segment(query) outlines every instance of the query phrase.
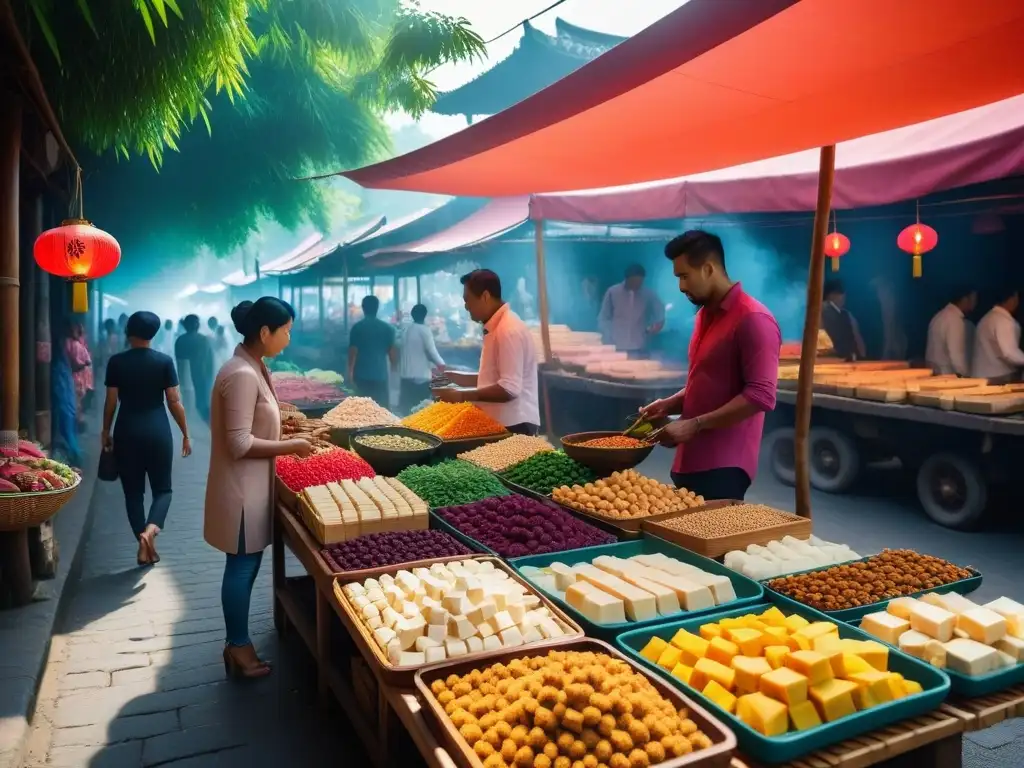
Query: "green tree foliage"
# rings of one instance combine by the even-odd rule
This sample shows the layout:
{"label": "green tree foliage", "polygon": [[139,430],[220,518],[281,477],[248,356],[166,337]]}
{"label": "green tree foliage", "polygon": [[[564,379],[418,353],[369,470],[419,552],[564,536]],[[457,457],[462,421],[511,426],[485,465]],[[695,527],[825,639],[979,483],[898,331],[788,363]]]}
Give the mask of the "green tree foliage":
{"label": "green tree foliage", "polygon": [[244,243],[265,217],[292,228],[305,219],[326,230],[332,194],[329,184],[294,181],[297,177],[371,162],[391,152],[388,132],[380,117],[388,110],[404,110],[416,116],[428,109],[436,93],[424,73],[441,63],[484,55],[484,44],[467,22],[390,0],[14,0],[20,22],[66,133],[74,145],[92,150],[98,157],[78,153],[85,168],[86,215],[117,235],[128,254],[137,249],[153,256],[193,251],[203,244],[222,254]]}

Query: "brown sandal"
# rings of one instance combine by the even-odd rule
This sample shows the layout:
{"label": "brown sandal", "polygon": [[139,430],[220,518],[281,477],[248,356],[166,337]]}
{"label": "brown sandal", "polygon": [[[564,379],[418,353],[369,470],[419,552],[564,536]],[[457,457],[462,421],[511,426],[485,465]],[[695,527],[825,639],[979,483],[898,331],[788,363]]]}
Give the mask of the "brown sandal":
{"label": "brown sandal", "polygon": [[225,672],[229,678],[240,679],[252,679],[264,677],[271,673],[271,666],[259,659],[252,644],[244,646],[225,646],[223,653]]}

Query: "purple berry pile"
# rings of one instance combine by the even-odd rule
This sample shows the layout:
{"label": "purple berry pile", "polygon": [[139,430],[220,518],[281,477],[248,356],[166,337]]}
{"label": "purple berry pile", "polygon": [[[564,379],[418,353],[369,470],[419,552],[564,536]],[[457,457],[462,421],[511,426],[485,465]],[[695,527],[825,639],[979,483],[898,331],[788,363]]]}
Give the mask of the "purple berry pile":
{"label": "purple berry pile", "polygon": [[386,532],[362,536],[358,538],[332,545],[321,550],[321,554],[333,572],[337,573],[390,566],[422,560],[469,555],[473,554],[466,546],[445,532],[433,530],[411,530],[395,532]]}
{"label": "purple berry pile", "polygon": [[509,496],[494,497],[468,504],[437,509],[436,514],[465,535],[487,546],[503,557],[508,558],[555,552],[613,543],[617,538],[577,519],[565,511],[524,496],[514,494]]}

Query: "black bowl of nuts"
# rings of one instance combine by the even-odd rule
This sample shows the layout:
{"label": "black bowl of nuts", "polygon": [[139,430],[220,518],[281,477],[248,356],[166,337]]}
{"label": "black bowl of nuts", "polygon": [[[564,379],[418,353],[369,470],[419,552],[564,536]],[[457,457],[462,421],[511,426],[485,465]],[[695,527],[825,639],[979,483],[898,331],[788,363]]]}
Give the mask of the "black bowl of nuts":
{"label": "black bowl of nuts", "polygon": [[436,436],[425,432],[400,426],[384,426],[358,429],[352,432],[350,439],[350,447],[369,463],[377,473],[387,476],[394,476],[407,467],[416,464],[425,464],[429,462],[443,441]]}

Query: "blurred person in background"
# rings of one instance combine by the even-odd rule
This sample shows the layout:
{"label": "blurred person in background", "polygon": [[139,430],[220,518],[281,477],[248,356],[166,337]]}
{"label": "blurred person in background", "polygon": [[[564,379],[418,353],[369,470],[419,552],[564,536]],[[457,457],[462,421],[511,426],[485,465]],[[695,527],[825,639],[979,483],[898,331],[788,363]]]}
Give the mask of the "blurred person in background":
{"label": "blurred person in background", "polygon": [[891,281],[884,277],[876,277],[871,280],[870,285],[874,290],[879,304],[882,323],[883,339],[881,360],[906,360],[908,352],[908,339],[899,315],[899,308]]}
{"label": "blurred person in background", "polygon": [[660,332],[664,325],[665,317],[664,305],[655,293],[644,286],[645,270],[640,264],[632,264],[625,270],[625,280],[606,290],[599,315],[599,327],[607,343],[613,344],[618,351],[627,352],[636,357],[645,357],[648,353],[650,337]]}
{"label": "blurred person in background", "polygon": [[128,315],[125,313],[121,313],[118,319],[118,331],[120,344],[122,349],[128,349],[128,344],[126,330],[128,319]]}
{"label": "blurred person in background", "polygon": [[837,279],[826,281],[823,291],[824,297],[821,316],[821,326],[832,340],[834,352],[837,356],[847,361],[863,360],[866,356],[865,345],[855,318],[846,308],[846,292],[843,283]]}
{"label": "blurred person in background", "polygon": [[[153,313],[142,311],[133,314],[125,324],[130,348],[113,356],[108,363],[105,374],[106,396],[103,415],[102,446],[104,451],[114,450],[129,523],[139,543],[137,562],[140,566],[153,565],[161,561],[155,545],[156,538],[165,526],[172,498],[172,471],[174,447],[167,415],[169,410],[182,435],[181,457],[187,457],[192,453],[185,411],[181,401],[175,364],[169,356],[152,348],[151,343],[160,328],[160,318]],[[148,517],[145,510],[145,491],[147,477],[152,497]]]}
{"label": "blurred person in background", "polygon": [[665,247],[665,256],[671,260],[680,290],[698,309],[689,347],[689,370],[686,386],[675,395],[655,401],[641,410],[648,419],[661,419],[677,413],[680,417],[663,428],[662,443],[676,448],[676,455],[671,476],[677,487],[688,489],[706,500],[743,499],[756,474],[766,412],[775,409],[781,338],[780,326],[767,308],[744,291],[740,283],[732,281],[726,270],[724,247],[718,236],[701,230],[691,230],[673,239]]}
{"label": "blurred person in background", "polygon": [[399,407],[402,413],[410,413],[414,407],[424,400],[431,398],[431,390],[432,368],[440,370],[444,368],[445,362],[438,352],[432,332],[425,324],[428,311],[424,304],[416,304],[411,311],[413,323],[406,329],[400,353],[399,367],[400,385]]}
{"label": "blurred person in background", "polygon": [[214,360],[212,348],[209,338],[200,332],[200,319],[196,314],[190,314],[184,318],[183,323],[186,332],[175,341],[175,359],[180,369],[187,362],[194,394],[196,410],[205,423],[210,424],[210,395],[214,372]]}
{"label": "blurred person in background", "polygon": [[169,356],[173,356],[174,336],[174,324],[172,320],[166,319],[157,336],[152,343],[152,346],[159,351]]}
{"label": "blurred person in background", "polygon": [[209,335],[214,361],[214,370],[219,370],[220,366],[224,364],[230,356],[230,352],[229,341],[225,333],[224,328],[219,322],[216,317],[211,316],[208,320]]}
{"label": "blurred person in background", "polygon": [[213,388],[211,408],[211,453],[205,500],[204,538],[207,543],[226,554],[221,596],[226,632],[223,660],[228,677],[253,678],[270,675],[271,665],[258,657],[249,635],[248,624],[252,590],[261,564],[264,549],[271,543],[274,499],[275,458],[287,455],[305,457],[311,455],[314,446],[304,439],[281,440],[280,408],[264,358],[274,358],[288,346],[295,313],[290,305],[274,297],[262,297],[257,302],[243,301],[231,311],[232,320],[243,341],[218,373]]}
{"label": "blurred person in background", "polygon": [[55,330],[52,347],[51,376],[51,387],[53,455],[73,465],[80,465],[82,459],[77,434],[77,412],[74,380],[63,337],[67,332],[69,325],[68,321],[54,323]]}
{"label": "blurred person in background", "polygon": [[478,373],[446,372],[447,377],[461,388],[441,388],[434,391],[438,398],[447,402],[472,402],[511,432],[536,436],[540,423],[538,397],[538,368],[535,344],[528,328],[503,298],[500,278],[492,270],[478,269],[463,276],[465,307],[472,320],[483,325],[483,342]]}
{"label": "blurred person in background", "polygon": [[381,305],[377,296],[370,295],[362,298],[363,319],[354,324],[350,330],[347,367],[347,380],[353,384],[357,395],[371,398],[384,408],[389,408],[389,366],[397,363],[396,333],[394,327],[376,317]]}
{"label": "blurred person in background", "polygon": [[1024,365],[1024,351],[1020,349],[1021,327],[1015,316],[1020,304],[1019,290],[1005,285],[997,298],[997,302],[978,324],[975,336],[971,370],[973,377],[988,379],[991,384],[1001,384],[1017,380]]}
{"label": "blurred person in background", "polygon": [[76,401],[76,426],[79,431],[85,431],[85,414],[87,397],[94,387],[94,379],[92,365],[92,359],[85,338],[85,331],[82,323],[75,321],[69,321],[66,337],[64,343],[65,352],[71,371]]}
{"label": "blurred person in background", "polygon": [[967,316],[974,311],[977,305],[978,294],[975,289],[966,287],[955,291],[949,302],[931,320],[928,327],[926,349],[926,361],[936,375],[956,375],[962,377],[969,377],[971,356],[968,344]]}

